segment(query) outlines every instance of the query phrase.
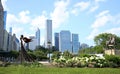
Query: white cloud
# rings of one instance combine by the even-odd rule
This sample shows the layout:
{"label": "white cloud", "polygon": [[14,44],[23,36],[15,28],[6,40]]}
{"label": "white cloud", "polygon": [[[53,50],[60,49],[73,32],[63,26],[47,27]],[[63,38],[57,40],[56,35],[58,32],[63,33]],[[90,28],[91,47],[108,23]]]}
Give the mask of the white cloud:
{"label": "white cloud", "polygon": [[75,15],[76,17],[78,15],[80,11],[83,11],[88,9],[90,5],[90,1],[86,2],[81,1],[83,2],[79,2],[75,4],[74,3],[73,10],[72,8],[71,13]]}
{"label": "white cloud", "polygon": [[67,20],[69,16],[69,12],[67,11],[67,7],[69,4],[69,0],[61,0],[56,2],[55,2],[54,6],[55,6],[54,10],[50,15],[53,22],[53,29],[57,28],[61,25]]}
{"label": "white cloud", "polygon": [[19,22],[25,24],[29,23],[31,20],[30,15],[29,17],[30,12],[27,10],[25,11],[23,11],[19,13]]}
{"label": "white cloud", "polygon": [[103,16],[107,14],[109,14],[109,10],[106,10],[101,12],[95,17],[99,17]]}
{"label": "white cloud", "polygon": [[87,38],[89,40],[93,40],[94,37],[99,34],[99,30],[97,29],[93,29],[93,30]]}
{"label": "white cloud", "polygon": [[30,23],[31,17],[27,14],[31,13],[27,10],[26,11],[22,11],[17,15],[12,14],[8,13],[7,16],[7,28],[11,27],[13,25],[22,25]]}
{"label": "white cloud", "polygon": [[7,23],[7,28],[11,27],[13,25],[18,23],[19,21],[17,17],[15,15],[11,14],[8,13],[7,16],[7,20],[6,25]]}
{"label": "white cloud", "polygon": [[75,4],[74,7],[79,7],[81,11],[83,11],[87,9],[89,7],[90,3],[89,1],[87,2],[80,2]]}
{"label": "white cloud", "polygon": [[105,0],[95,0],[96,3],[103,2],[107,1]]}
{"label": "white cloud", "polygon": [[6,5],[7,0],[1,0],[4,10],[8,10],[7,3]]}
{"label": "white cloud", "polygon": [[35,28],[44,29],[45,27],[45,22],[47,18],[45,15],[40,15],[42,16],[38,16],[34,18],[31,22],[32,27],[30,28],[33,30],[37,29]]}
{"label": "white cloud", "polygon": [[89,11],[89,12],[93,12],[99,8],[99,6],[97,5],[92,7],[91,7]]}
{"label": "white cloud", "polygon": [[91,0],[91,5],[89,9],[89,12],[93,12],[97,10],[100,6],[100,2],[105,2],[107,0],[93,0],[92,2]]}
{"label": "white cloud", "polygon": [[110,15],[108,10],[107,10],[100,12],[96,17],[96,19],[91,26],[92,30],[93,29],[89,36],[86,38],[89,40],[91,40],[98,34],[102,32],[99,32],[99,30],[101,27],[105,27],[106,25],[110,25],[107,23],[109,23],[113,20],[110,20],[114,17]]}
{"label": "white cloud", "polygon": [[[86,38],[90,40],[91,40],[97,35],[101,33],[107,32],[108,33],[118,34],[119,36],[120,28],[120,27],[117,26],[120,24],[118,21],[120,20],[120,18],[119,14],[115,15],[114,16],[110,14],[108,10],[107,10],[100,12],[96,17],[96,19],[91,26],[93,30],[92,31],[88,37]],[[107,28],[105,28],[109,30],[100,31],[102,30],[100,29],[107,27],[105,26],[109,26],[108,25],[112,27],[116,27],[111,29]]]}
{"label": "white cloud", "polygon": [[115,34],[120,35],[119,33],[120,31],[120,27],[116,28],[113,28],[106,31],[104,32],[111,33]]}
{"label": "white cloud", "polygon": [[12,33],[17,35],[16,36],[19,40],[20,36],[20,33],[23,33],[24,31],[25,30],[21,27],[12,27]]}
{"label": "white cloud", "polygon": [[92,25],[92,28],[96,29],[97,28],[107,25],[108,22],[111,21],[112,17],[108,12],[110,11],[104,11],[100,13],[99,13],[96,18],[96,19]]}
{"label": "white cloud", "polygon": [[78,3],[74,4],[73,9],[72,8],[71,13],[77,16],[80,12],[87,11],[87,13],[90,13],[96,11],[100,6],[100,2],[105,2],[107,0],[89,0],[87,1],[81,1]]}

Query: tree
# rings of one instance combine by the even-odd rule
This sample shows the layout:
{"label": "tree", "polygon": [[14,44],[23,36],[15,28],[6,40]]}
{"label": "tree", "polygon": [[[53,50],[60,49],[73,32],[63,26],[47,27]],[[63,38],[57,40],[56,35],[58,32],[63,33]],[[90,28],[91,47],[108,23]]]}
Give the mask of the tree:
{"label": "tree", "polygon": [[63,54],[63,56],[67,59],[72,58],[74,56],[68,51],[64,51]]}
{"label": "tree", "polygon": [[53,59],[59,59],[60,55],[61,57],[61,52],[57,51],[55,51],[54,53],[53,51],[52,58]]}
{"label": "tree", "polygon": [[120,37],[116,36],[115,34],[107,33],[103,33],[101,34],[100,34],[94,38],[94,40],[95,44],[99,46],[100,45],[104,48],[106,48],[106,41],[108,41],[110,36],[114,36],[115,38],[115,47],[116,49],[120,49]]}
{"label": "tree", "polygon": [[47,55],[42,51],[41,50],[37,50],[33,52],[37,59],[38,60],[40,60],[47,59]]}
{"label": "tree", "polygon": [[19,52],[15,50],[12,50],[8,53],[10,53],[10,57],[12,57],[17,58],[19,54]]}

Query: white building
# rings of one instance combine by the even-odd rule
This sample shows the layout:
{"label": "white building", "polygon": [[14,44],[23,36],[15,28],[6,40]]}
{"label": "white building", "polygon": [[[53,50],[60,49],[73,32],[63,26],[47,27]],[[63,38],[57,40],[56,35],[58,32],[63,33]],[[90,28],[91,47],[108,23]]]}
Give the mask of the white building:
{"label": "white building", "polygon": [[46,20],[46,30],[45,43],[45,48],[49,48],[49,46],[52,47],[52,20]]}
{"label": "white building", "polygon": [[40,29],[38,28],[36,32],[36,38],[38,41],[38,45],[40,45]]}
{"label": "white building", "polygon": [[38,39],[34,36],[30,36],[29,38],[33,40],[30,42],[29,43],[29,49],[34,50],[38,45]]}

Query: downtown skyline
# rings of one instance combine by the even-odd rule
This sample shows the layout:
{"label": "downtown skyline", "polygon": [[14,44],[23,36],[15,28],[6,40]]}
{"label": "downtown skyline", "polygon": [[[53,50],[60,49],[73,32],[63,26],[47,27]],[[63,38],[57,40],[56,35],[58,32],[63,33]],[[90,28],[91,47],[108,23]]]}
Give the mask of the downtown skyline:
{"label": "downtown skyline", "polygon": [[[80,43],[86,43],[90,45],[94,45],[93,39],[94,37],[95,36],[101,33],[106,32],[113,33],[119,36],[120,36],[120,7],[119,9],[120,5],[119,6],[120,1],[118,0],[77,0],[33,0],[22,0],[18,1],[14,0],[2,0],[2,3],[5,11],[7,11],[7,21],[6,26],[8,33],[9,31],[9,27],[12,27],[13,29],[13,33],[15,33],[17,37],[20,37],[21,33],[22,34],[25,36],[29,36],[27,37],[34,35],[37,28],[40,28],[41,34],[41,42],[39,43],[43,44],[45,39],[45,23],[46,19],[51,19],[53,22],[53,38],[55,32],[59,32],[62,30],[68,30],[72,32],[72,33],[76,33],[79,34],[79,39]],[[54,41],[54,38],[53,39]]]}

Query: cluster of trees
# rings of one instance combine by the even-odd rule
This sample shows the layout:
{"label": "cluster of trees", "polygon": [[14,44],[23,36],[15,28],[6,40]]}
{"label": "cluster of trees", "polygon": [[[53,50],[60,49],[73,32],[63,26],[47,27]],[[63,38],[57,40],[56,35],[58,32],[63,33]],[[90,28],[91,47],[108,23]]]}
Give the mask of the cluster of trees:
{"label": "cluster of trees", "polygon": [[[38,60],[47,60],[48,59],[47,54],[51,53],[57,50],[53,47],[51,50],[45,48],[41,46],[38,46],[38,48],[37,46],[35,50],[26,49],[28,55],[30,55],[33,59]],[[19,55],[19,52],[21,51],[12,50],[8,52],[1,50],[0,51],[0,57],[8,58],[12,58],[17,59]]]}
{"label": "cluster of trees", "polygon": [[95,35],[94,41],[96,45],[94,46],[89,47],[81,50],[79,52],[80,54],[84,53],[85,54],[91,54],[98,53],[102,53],[105,51],[103,49],[105,48],[106,50],[106,41],[108,41],[110,37],[111,36],[115,38],[115,45],[114,46],[116,50],[120,50],[120,37],[117,36],[117,35],[109,33],[103,33],[101,34],[100,34],[96,36]]}

